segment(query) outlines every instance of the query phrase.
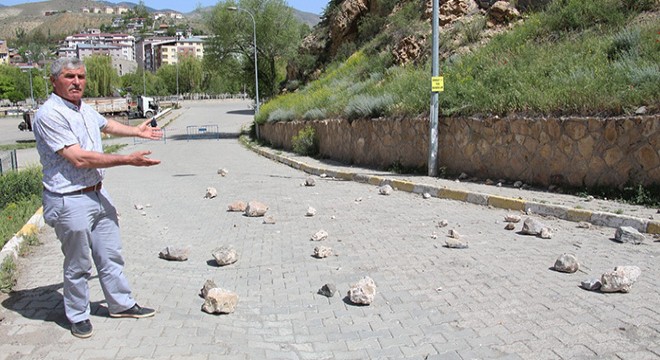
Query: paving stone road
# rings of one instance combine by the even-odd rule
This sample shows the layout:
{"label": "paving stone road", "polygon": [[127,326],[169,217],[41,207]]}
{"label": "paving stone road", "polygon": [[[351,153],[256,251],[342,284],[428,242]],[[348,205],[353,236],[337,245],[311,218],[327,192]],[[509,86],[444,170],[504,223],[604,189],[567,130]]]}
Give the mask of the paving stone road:
{"label": "paving stone road", "polygon": [[[44,243],[19,262],[20,277],[13,293],[0,295],[0,359],[555,359],[660,359],[660,266],[660,244],[651,238],[641,246],[613,242],[614,229],[605,227],[579,228],[573,222],[539,217],[554,233],[552,240],[520,235],[521,223],[512,231],[504,230],[504,216],[511,211],[438,198],[424,199],[419,195],[396,190],[391,196],[378,195],[377,186],[316,176],[316,187],[302,186],[308,174],[263,157],[241,146],[237,139],[240,128],[251,119],[245,102],[191,102],[168,117],[167,141],[135,143],[130,138],[122,152],[149,149],[163,164],[150,168],[117,167],[108,170],[105,184],[120,210],[126,271],[139,304],[156,308],[157,316],[143,320],[109,318],[97,278],[90,279],[94,336],[83,340],[71,336],[62,305],[62,256],[52,228],[44,227],[39,239]],[[638,265],[643,273],[629,294],[604,294],[580,289],[581,280],[599,276],[619,265]],[[239,294],[237,310],[228,316],[202,313],[199,292],[207,278]],[[368,306],[355,306],[345,297],[350,286],[365,275],[374,279],[378,287],[375,302]],[[276,224],[263,224],[263,220],[225,211],[234,200],[257,200],[267,204]],[[549,270],[563,252],[577,254],[582,269],[571,275]],[[231,244],[239,254],[238,262],[221,268],[214,265],[211,250]],[[221,139],[187,139],[186,126],[218,125]],[[166,246],[191,247],[187,262],[168,262],[157,257]],[[443,248],[449,228],[457,230],[469,243],[469,249]],[[319,260],[311,255],[316,245],[331,246],[337,255]],[[324,283],[334,283],[340,292],[330,299],[315,293]],[[321,228],[330,234],[324,242],[312,242],[309,238]],[[205,200],[206,187],[216,187],[219,196]],[[308,205],[318,209],[315,217],[305,217]],[[216,173],[221,167],[230,172],[224,178]],[[436,227],[443,218],[449,222],[447,228]],[[136,211],[134,204],[146,206]]]}

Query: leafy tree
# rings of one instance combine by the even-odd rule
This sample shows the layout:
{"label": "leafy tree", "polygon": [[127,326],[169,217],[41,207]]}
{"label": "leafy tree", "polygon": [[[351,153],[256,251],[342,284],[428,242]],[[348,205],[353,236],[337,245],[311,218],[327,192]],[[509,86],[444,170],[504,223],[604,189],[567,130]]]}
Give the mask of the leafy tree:
{"label": "leafy tree", "polygon": [[87,83],[85,91],[85,96],[92,97],[98,97],[113,96],[114,90],[117,86],[119,82],[118,76],[112,66],[110,57],[103,55],[95,55],[85,59],[84,61],[87,72]]}
{"label": "leafy tree", "polygon": [[[256,27],[256,35],[258,62],[258,72],[260,96],[271,97],[278,92],[279,80],[284,77],[278,74],[278,70],[282,71],[282,67],[278,67],[278,60],[285,60],[292,56],[301,39],[300,24],[295,18],[284,0],[231,0],[219,4],[210,12],[206,20],[208,27],[214,35],[209,39],[208,44],[207,56],[213,60],[209,64],[215,68],[220,68],[236,64],[231,59],[239,58],[244,80],[254,79],[253,24],[250,14],[254,16]],[[249,11],[250,15],[244,11],[234,12],[228,9],[233,6]],[[250,95],[254,95],[254,81],[248,83]]]}

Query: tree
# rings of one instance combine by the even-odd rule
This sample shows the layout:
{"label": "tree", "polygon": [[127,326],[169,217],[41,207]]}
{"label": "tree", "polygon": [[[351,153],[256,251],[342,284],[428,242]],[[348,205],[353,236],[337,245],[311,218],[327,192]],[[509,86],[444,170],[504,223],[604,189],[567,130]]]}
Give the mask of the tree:
{"label": "tree", "polygon": [[115,92],[115,89],[119,83],[119,78],[112,66],[110,57],[103,55],[94,55],[87,58],[84,61],[86,67],[87,81],[85,92],[85,96],[90,97],[98,97],[113,96]]}
{"label": "tree", "polygon": [[231,0],[226,2],[217,4],[206,20],[208,27],[214,35],[208,41],[208,52],[205,48],[206,56],[212,59],[209,64],[217,69],[236,63],[231,60],[240,59],[243,80],[249,85],[249,92],[254,96],[253,23],[250,15],[242,11],[234,12],[227,8],[234,6],[248,11],[255,17],[257,44],[259,89],[261,97],[270,97],[278,93],[279,79],[284,79],[282,67],[277,65],[293,55],[295,50],[301,39],[300,24],[294,17],[291,9],[284,0]]}

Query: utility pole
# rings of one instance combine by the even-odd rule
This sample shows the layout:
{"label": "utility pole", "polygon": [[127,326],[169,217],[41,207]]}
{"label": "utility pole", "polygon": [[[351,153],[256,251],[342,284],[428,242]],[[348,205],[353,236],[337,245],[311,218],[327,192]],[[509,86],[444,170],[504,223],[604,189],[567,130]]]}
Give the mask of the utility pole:
{"label": "utility pole", "polygon": [[431,95],[430,118],[429,140],[428,161],[428,175],[434,177],[438,175],[438,123],[439,93],[440,89],[436,86],[439,79],[439,6],[439,0],[433,0],[433,11],[432,32],[433,36],[432,47],[432,90]]}

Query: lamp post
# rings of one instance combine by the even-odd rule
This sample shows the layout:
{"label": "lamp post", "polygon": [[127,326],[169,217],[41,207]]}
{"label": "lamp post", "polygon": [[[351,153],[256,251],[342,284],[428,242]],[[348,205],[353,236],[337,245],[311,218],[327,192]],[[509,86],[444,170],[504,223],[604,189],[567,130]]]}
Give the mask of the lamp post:
{"label": "lamp post", "polygon": [[49,91],[48,83],[47,78],[48,80],[48,73],[46,65],[46,57],[44,53],[40,53],[40,57],[43,57],[43,65],[45,73],[44,79],[45,81],[45,99],[49,98],[48,97],[48,89]]}
{"label": "lamp post", "polygon": [[[253,34],[254,56],[255,78],[255,101],[256,99],[255,117],[259,112],[259,97],[258,76],[257,53],[256,30],[256,22],[253,14],[249,11],[240,7],[230,6],[227,10],[236,11],[243,11],[247,13],[251,17],[253,24]],[[257,139],[258,137],[258,125],[257,128]]]}
{"label": "lamp post", "polygon": [[177,52],[174,59],[175,59],[176,63],[176,84],[177,100],[177,104],[179,100],[179,68],[178,64],[179,60],[178,54],[178,50],[177,48]]}
{"label": "lamp post", "polygon": [[34,109],[34,94],[33,90],[32,73],[33,64],[32,66],[31,54],[32,55],[30,51],[26,51],[25,54],[28,59],[28,63],[29,67],[28,72],[29,70],[29,78],[30,88],[31,102],[30,107]]}
{"label": "lamp post", "polygon": [[[438,119],[439,97],[438,92],[432,90],[431,96],[430,117],[428,167],[428,176],[437,177],[438,168],[437,164],[438,152]],[[439,0],[433,0],[432,34],[433,38],[432,45],[432,76],[436,78],[439,74]]]}

